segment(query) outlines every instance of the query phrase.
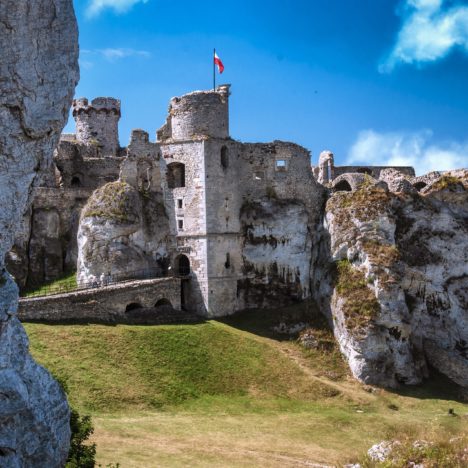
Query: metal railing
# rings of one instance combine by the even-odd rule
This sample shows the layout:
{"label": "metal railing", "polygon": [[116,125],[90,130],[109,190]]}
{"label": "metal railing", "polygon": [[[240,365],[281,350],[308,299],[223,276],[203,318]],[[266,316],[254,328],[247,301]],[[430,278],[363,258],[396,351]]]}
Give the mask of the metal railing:
{"label": "metal railing", "polygon": [[173,274],[168,272],[164,273],[160,268],[149,268],[147,269],[111,275],[104,275],[100,278],[92,282],[77,284],[51,284],[42,286],[36,290],[30,291],[26,291],[21,296],[22,299],[37,297],[48,296],[66,293],[94,289],[116,284],[134,281],[140,279],[147,279],[160,278],[174,276]]}

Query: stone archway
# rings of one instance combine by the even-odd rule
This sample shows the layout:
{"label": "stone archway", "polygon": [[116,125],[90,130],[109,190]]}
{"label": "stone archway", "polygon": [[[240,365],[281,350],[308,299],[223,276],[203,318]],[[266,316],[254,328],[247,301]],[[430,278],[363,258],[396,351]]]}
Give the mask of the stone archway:
{"label": "stone archway", "polygon": [[126,313],[137,310],[137,309],[141,309],[143,308],[141,304],[139,303],[133,302],[135,303],[130,303],[126,306],[125,311]]}
{"label": "stone archway", "polygon": [[334,186],[334,190],[337,191],[352,191],[351,185],[350,185],[348,181],[344,180],[342,180]]}
{"label": "stone archway", "polygon": [[163,307],[164,308],[172,308],[172,304],[171,303],[168,299],[164,298],[161,299],[160,299],[155,303],[154,307],[157,308]]}
{"label": "stone archway", "polygon": [[186,255],[182,254],[176,258],[175,266],[176,274],[179,276],[188,276],[190,273],[191,269],[190,262],[189,258]]}

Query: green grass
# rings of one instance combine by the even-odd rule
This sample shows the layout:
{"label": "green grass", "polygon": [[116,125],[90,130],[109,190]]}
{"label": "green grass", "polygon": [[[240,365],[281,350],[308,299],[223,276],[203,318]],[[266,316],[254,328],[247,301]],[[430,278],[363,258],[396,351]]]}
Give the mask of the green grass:
{"label": "green grass", "polygon": [[300,385],[292,393],[302,393],[307,401],[307,393],[320,394],[320,385],[313,382],[309,383],[298,368],[290,365],[289,360],[267,345],[223,324],[215,322],[207,322],[203,324],[153,327],[149,326],[55,325],[26,324],[33,355],[56,375],[67,382],[72,403],[81,410],[110,412],[134,409],[152,409],[178,405],[188,401],[210,396],[241,397],[254,394],[274,398],[288,398],[291,392],[290,381]]}
{"label": "green grass", "polygon": [[[33,357],[67,382],[71,402],[82,414],[91,413],[96,426],[97,460],[104,465],[119,462],[122,467],[191,466],[304,466],[309,462],[338,464],[360,459],[371,445],[385,439],[407,436],[423,438],[428,432],[436,437],[457,435],[467,430],[467,406],[459,402],[455,387],[441,376],[424,385],[397,393],[377,389],[372,392],[352,378],[333,341],[332,335],[320,318],[311,318],[307,303],[288,309],[247,313],[194,325],[160,326],[49,325],[25,324]],[[276,335],[272,327],[280,321],[292,321],[300,319],[309,314],[309,322],[323,346],[316,350],[304,351],[295,340]],[[457,417],[448,417],[448,408],[454,408]]]}
{"label": "green grass", "polygon": [[43,285],[25,291],[20,295],[23,297],[30,297],[39,296],[52,293],[66,292],[74,290],[77,288],[76,272],[71,272],[62,277],[52,281],[44,283]]}

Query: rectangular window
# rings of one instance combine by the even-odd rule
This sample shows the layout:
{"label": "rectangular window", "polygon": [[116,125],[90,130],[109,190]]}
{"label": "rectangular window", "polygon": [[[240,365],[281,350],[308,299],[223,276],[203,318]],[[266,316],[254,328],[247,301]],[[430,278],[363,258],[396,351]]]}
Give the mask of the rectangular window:
{"label": "rectangular window", "polygon": [[180,219],[178,221],[178,228],[179,230],[183,230],[183,221],[184,220]]}
{"label": "rectangular window", "polygon": [[287,169],[287,161],[282,159],[278,159],[277,161],[276,159],[276,170],[279,171],[286,171]]}
{"label": "rectangular window", "polygon": [[183,207],[183,201],[182,199],[178,199],[177,201],[177,205],[178,209],[182,209]]}

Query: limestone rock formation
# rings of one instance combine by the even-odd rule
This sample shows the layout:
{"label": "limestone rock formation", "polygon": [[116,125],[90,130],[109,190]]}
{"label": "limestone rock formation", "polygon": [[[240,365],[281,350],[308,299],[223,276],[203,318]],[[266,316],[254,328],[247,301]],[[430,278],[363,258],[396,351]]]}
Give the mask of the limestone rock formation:
{"label": "limestone rock formation", "polygon": [[32,187],[39,183],[39,172],[47,169],[51,161],[53,151],[67,117],[78,75],[78,58],[77,29],[71,0],[3,0],[0,4],[0,48],[3,52],[0,67],[0,205],[0,461],[1,467],[39,466],[58,467],[64,465],[69,446],[69,410],[64,393],[48,372],[34,362],[28,352],[28,342],[25,332],[15,315],[18,302],[18,289],[5,269],[5,255],[12,246],[15,233],[19,229],[22,215],[26,212],[31,201]]}
{"label": "limestone rock formation", "polygon": [[82,212],[78,233],[78,284],[101,284],[118,279],[125,275],[129,276],[151,270],[164,269],[164,261],[166,254],[166,238],[169,233],[169,223],[161,200],[157,193],[140,191],[126,182],[119,181],[109,183],[94,192]]}
{"label": "limestone rock formation", "polygon": [[[416,384],[427,374],[428,364],[464,387],[468,386],[468,170],[450,172],[433,180],[422,195],[411,191],[394,193],[377,186],[365,185],[353,192],[336,192],[329,200],[326,207],[324,240],[329,239],[329,246],[323,245],[316,283],[321,303],[334,327],[334,332],[355,376],[366,383],[394,387],[402,383]],[[328,251],[330,256],[327,263],[325,257]]]}

